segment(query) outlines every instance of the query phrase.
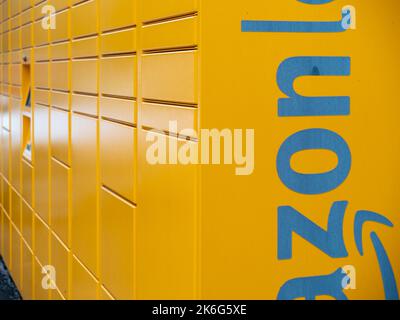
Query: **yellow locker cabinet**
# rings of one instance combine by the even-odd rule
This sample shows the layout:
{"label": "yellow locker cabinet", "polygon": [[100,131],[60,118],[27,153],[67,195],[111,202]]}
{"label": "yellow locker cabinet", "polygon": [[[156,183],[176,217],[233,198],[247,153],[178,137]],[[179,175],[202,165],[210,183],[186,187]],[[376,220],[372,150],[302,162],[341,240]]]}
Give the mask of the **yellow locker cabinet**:
{"label": "yellow locker cabinet", "polygon": [[[0,250],[24,299],[292,299],[303,298],[370,299],[397,299],[400,274],[398,195],[400,188],[398,173],[400,135],[398,131],[399,108],[396,100],[400,25],[396,15],[400,7],[397,0],[372,1],[352,0],[254,0],[243,1],[177,0],[0,0]],[[43,269],[50,273],[43,283]]]}

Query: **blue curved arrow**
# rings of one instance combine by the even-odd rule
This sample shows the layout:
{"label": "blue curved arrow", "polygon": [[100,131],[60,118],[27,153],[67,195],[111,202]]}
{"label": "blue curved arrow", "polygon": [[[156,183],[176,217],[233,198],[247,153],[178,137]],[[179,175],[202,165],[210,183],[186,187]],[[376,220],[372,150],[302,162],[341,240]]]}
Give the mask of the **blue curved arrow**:
{"label": "blue curved arrow", "polygon": [[366,222],[374,222],[385,225],[389,227],[393,227],[393,223],[385,217],[382,215],[369,211],[358,211],[356,214],[355,218],[354,227],[354,233],[355,241],[359,252],[363,257],[363,252],[362,233],[363,227]]}
{"label": "blue curved arrow", "polygon": [[[376,233],[372,232],[370,235],[375,251],[379,265],[385,293],[386,300],[398,300],[399,298],[396,280],[394,274],[389,258],[383,245]],[[362,235],[363,227],[366,222],[373,222],[388,226],[389,227],[393,227],[393,223],[382,215],[369,211],[358,211],[355,217],[354,228],[354,232],[355,240],[359,253],[363,256],[363,250]]]}
{"label": "blue curved arrow", "polygon": [[372,232],[370,236],[375,249],[378,261],[380,266],[381,274],[385,292],[386,300],[399,300],[399,298],[396,281],[392,267],[389,259],[385,249],[380,240],[375,232]]}

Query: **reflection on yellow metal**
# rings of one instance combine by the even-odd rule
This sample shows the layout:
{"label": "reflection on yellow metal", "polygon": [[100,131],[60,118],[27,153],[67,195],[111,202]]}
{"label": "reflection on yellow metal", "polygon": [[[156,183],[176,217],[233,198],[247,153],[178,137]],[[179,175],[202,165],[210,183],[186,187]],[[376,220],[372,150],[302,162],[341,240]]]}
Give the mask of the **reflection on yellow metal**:
{"label": "reflection on yellow metal", "polygon": [[[173,0],[0,0],[0,250],[24,299],[291,299],[300,298],[397,299],[400,274],[398,195],[400,188],[397,169],[400,160],[399,107],[396,99],[400,24],[395,13],[400,9],[398,0],[371,1],[353,0],[251,0],[245,1]],[[206,128],[226,133],[218,147],[205,144]],[[153,164],[148,157],[154,141],[164,141],[157,155],[165,164]],[[225,152],[220,165],[206,158],[208,152]],[[236,170],[248,164],[250,170]]]}

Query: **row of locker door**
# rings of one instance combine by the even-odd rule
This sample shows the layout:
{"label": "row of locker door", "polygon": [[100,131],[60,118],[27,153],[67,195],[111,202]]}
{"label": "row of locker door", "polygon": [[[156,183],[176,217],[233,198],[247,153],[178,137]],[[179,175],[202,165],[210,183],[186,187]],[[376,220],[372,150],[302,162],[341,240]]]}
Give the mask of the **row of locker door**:
{"label": "row of locker door", "polygon": [[[135,82],[136,66],[136,56],[103,58],[99,60],[95,59],[83,59],[70,62],[66,61],[58,62],[38,62],[34,64],[35,88],[46,89],[51,88],[55,91],[67,92],[70,88],[70,79],[72,91],[78,93],[96,94],[98,90],[98,78],[97,65],[100,64],[99,84],[102,95],[129,98],[137,97]],[[141,85],[143,92],[143,96],[147,99],[196,104],[198,100],[197,89],[197,73],[195,69],[197,54],[194,50],[185,52],[177,52],[166,54],[153,54],[143,56]],[[3,80],[5,84],[9,82],[16,88],[15,95],[22,95],[18,89],[22,84],[22,65],[11,64],[11,79],[8,79],[8,65],[3,65]]]}
{"label": "row of locker door", "polygon": [[[99,29],[101,33],[128,27],[138,25],[136,7],[135,1],[129,0],[100,0],[78,1],[58,0],[54,1],[41,2],[41,4],[33,8],[22,8],[24,11],[19,15],[11,11],[10,20],[6,20],[4,13],[8,11],[3,7],[3,30],[2,41],[4,51],[13,50],[30,47],[33,39],[35,46],[40,46],[49,43],[49,41],[56,42],[64,41],[69,39],[69,20],[71,24],[71,38],[80,38],[93,35],[97,33],[98,17],[100,22]],[[193,13],[197,11],[197,0],[172,0],[164,1],[154,0],[150,1],[146,0],[141,3],[141,11],[140,20],[145,23],[151,21]],[[46,4],[53,5],[58,13],[55,15],[56,29],[45,30],[42,26],[43,13],[42,9]],[[12,3],[18,3],[18,0],[13,0]],[[69,5],[74,6],[67,10]],[[3,5],[8,3],[4,1]]]}

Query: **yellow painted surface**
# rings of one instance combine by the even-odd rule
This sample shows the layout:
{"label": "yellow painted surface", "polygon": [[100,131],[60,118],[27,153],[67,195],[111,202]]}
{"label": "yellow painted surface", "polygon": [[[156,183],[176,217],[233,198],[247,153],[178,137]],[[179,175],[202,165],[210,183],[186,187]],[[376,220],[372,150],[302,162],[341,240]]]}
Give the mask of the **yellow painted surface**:
{"label": "yellow painted surface", "polygon": [[117,57],[105,58],[101,59],[100,66],[100,83],[101,93],[108,95],[113,95],[125,97],[132,97],[132,98],[136,96],[134,88],[134,79],[136,66],[135,55],[130,57]]}
{"label": "yellow painted surface", "polygon": [[55,267],[56,273],[56,277],[55,281],[58,289],[63,296],[68,298],[68,283],[69,259],[70,253],[68,249],[64,245],[57,237],[56,235],[52,234],[51,239],[51,265]]}
{"label": "yellow painted surface", "polygon": [[[73,115],[72,124],[72,166],[74,169],[72,172],[72,206],[71,229],[71,245],[73,252],[93,273],[98,274],[98,217],[97,213],[98,207],[98,194],[97,185],[98,185],[96,160],[97,160],[97,146],[96,142],[97,136],[97,120],[79,115]],[[83,140],[81,132],[85,132]]]}
{"label": "yellow painted surface", "polygon": [[100,24],[100,30],[103,31],[114,30],[123,27],[132,26],[136,24],[136,5],[135,1],[125,0],[117,0],[113,1],[103,0],[99,0],[99,13],[102,18]]}
{"label": "yellow painted surface", "polygon": [[74,255],[72,258],[70,275],[71,273],[71,290],[70,295],[71,299],[76,300],[93,300],[97,298],[98,284],[97,280],[93,276],[77,259]]}
{"label": "yellow painted surface", "polygon": [[103,285],[111,291],[117,299],[134,299],[134,276],[135,272],[134,263],[134,216],[136,212],[136,208],[122,199],[117,197],[107,190],[103,188],[101,191],[101,229],[101,272],[103,281]]}
{"label": "yellow painted surface", "polygon": [[[397,39],[400,31],[400,25],[394,14],[399,8],[398,1],[335,1],[326,5],[313,6],[290,0],[270,1],[251,0],[246,2],[229,2],[229,11],[219,23],[229,1],[202,1],[202,35],[201,126],[207,128],[255,128],[255,172],[251,176],[239,178],[232,175],[233,168],[222,169],[203,165],[201,175],[201,211],[202,227],[201,296],[208,298],[276,298],[281,287],[287,281],[295,278],[326,275],[343,266],[352,265],[357,269],[357,289],[344,292],[350,299],[385,299],[379,265],[369,236],[372,231],[377,232],[389,255],[398,285],[400,268],[398,246],[400,239],[397,230],[399,222],[397,194],[399,189],[398,170],[400,136],[396,119],[400,116],[395,94],[399,64],[395,52],[399,50]],[[311,128],[326,128],[340,134],[350,146],[353,162],[350,174],[343,184],[331,192],[319,195],[303,195],[289,190],[278,177],[276,167],[277,155],[281,145],[292,133]],[[295,90],[307,96],[351,96],[351,114],[346,117],[278,117],[278,99],[285,97],[276,83],[278,66],[290,56],[351,56],[351,75],[347,77],[304,77],[295,81]],[[344,221],[344,237],[349,257],[337,259],[330,257],[300,237],[293,236],[293,258],[289,260],[277,260],[278,206],[292,206],[325,230],[330,208],[334,201],[349,201]],[[338,21],[342,7],[352,4],[357,10],[357,29],[338,34],[317,34],[241,33],[240,20]],[[365,255],[361,256],[355,246],[353,227],[357,210],[370,210],[388,217],[396,227],[390,228],[370,223],[364,230]],[[330,157],[314,155],[312,169],[321,172],[317,163],[323,162],[329,167]],[[299,172],[309,172],[311,165],[302,164]]]}
{"label": "yellow painted surface", "polygon": [[59,238],[63,240],[65,244],[69,244],[69,235],[70,213],[70,183],[71,169],[67,167],[61,163],[53,159],[51,168],[52,172],[52,177],[51,184],[52,188],[51,193],[51,223],[53,232],[57,234]]}
{"label": "yellow painted surface", "polygon": [[33,237],[34,219],[34,215],[33,211],[29,205],[24,202],[26,201],[22,201],[22,234],[25,241],[29,247],[29,248],[33,248]]}
{"label": "yellow painted surface", "polygon": [[[309,5],[293,0],[212,1],[208,0],[0,0],[0,233],[1,253],[25,299],[276,299],[282,286],[293,278],[328,275],[340,267],[351,265],[357,269],[357,289],[345,292],[350,299],[385,299],[380,267],[368,234],[375,231],[384,245],[397,281],[400,285],[400,270],[398,197],[400,184],[397,174],[400,157],[399,110],[396,96],[400,66],[398,56],[400,27],[396,14],[400,8],[397,0],[370,1],[354,0],[337,0],[325,5]],[[318,195],[305,195],[290,190],[278,177],[276,158],[282,143],[291,135],[309,128],[325,128],[340,134],[350,146],[352,157],[351,171],[345,182],[331,192]],[[145,139],[150,130],[169,147],[203,146],[193,129],[255,129],[255,171],[249,176],[235,176],[235,165],[151,165],[145,157],[151,143]],[[285,98],[277,83],[277,68],[287,57],[314,56],[347,56],[351,58],[351,75],[344,77],[304,77],[295,81],[293,89],[307,96],[351,96],[351,114],[344,117],[278,117],[278,99]],[[278,260],[278,207],[290,205],[325,230],[333,201],[348,201],[343,230],[348,256],[334,259],[297,235],[293,237],[293,258]],[[241,33],[241,20],[338,21],[342,7],[349,4],[357,9],[357,29],[340,33]],[[312,151],[295,154],[291,160],[291,167],[299,172],[312,174],[331,170],[339,163],[333,152]],[[393,222],[394,228],[367,223],[364,234],[364,256],[358,252],[354,239],[354,218],[358,210],[369,210],[383,215]],[[56,289],[42,288],[42,268],[51,264],[57,269]],[[45,30],[42,26],[42,7],[47,4],[55,7],[56,30]],[[31,90],[31,107],[25,106],[29,86]],[[31,157],[25,148],[30,136],[32,144]],[[170,121],[177,121],[176,127],[170,127]]]}
{"label": "yellow painted surface", "polygon": [[100,38],[101,44],[101,53],[104,55],[108,54],[123,53],[131,53],[136,51],[136,41],[137,43],[136,34],[136,28],[130,28],[128,29],[124,29],[120,31],[117,31],[109,33],[102,34]]}
{"label": "yellow painted surface", "polygon": [[[101,137],[100,138],[100,149],[101,160],[100,158],[101,169],[102,185],[112,190],[126,199],[132,202],[136,202],[136,192],[134,182],[136,178],[136,166],[135,143],[134,139],[136,135],[136,129],[131,127],[114,123],[110,121],[102,120],[100,126]],[[120,174],[114,170],[118,166],[120,169]]]}
{"label": "yellow painted surface", "polygon": [[[143,98],[148,99],[186,103],[197,103],[196,76],[197,72],[196,68],[196,52],[192,51],[185,52],[161,53],[144,55],[142,58],[142,82]],[[158,75],[156,78],[154,74]]]}

